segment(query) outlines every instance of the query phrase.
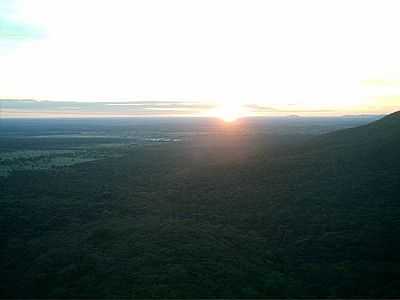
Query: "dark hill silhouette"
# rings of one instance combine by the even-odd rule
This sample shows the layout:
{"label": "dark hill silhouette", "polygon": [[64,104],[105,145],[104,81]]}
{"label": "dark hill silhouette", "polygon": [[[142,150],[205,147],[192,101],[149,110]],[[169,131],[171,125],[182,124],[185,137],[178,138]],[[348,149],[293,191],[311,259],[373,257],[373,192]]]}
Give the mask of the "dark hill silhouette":
{"label": "dark hill silhouette", "polygon": [[399,111],[392,113],[386,116],[380,120],[379,120],[373,123],[377,123],[379,124],[383,123],[387,124],[392,123],[394,125],[399,125],[400,123],[400,111]]}
{"label": "dark hill silhouette", "polygon": [[359,143],[394,142],[390,139],[399,139],[400,135],[400,111],[393,113],[386,116],[381,119],[360,127],[342,130],[327,134],[319,138],[319,141],[323,143],[337,144],[337,143],[341,144],[346,143],[349,145],[353,145]]}
{"label": "dark hill silhouette", "polygon": [[390,164],[392,159],[395,163],[398,159],[397,157],[400,152],[400,110],[371,123],[363,126],[333,132],[317,137],[304,145],[298,153],[314,152],[321,155],[338,157],[339,156],[343,159],[350,160],[354,163],[366,160],[365,162],[380,161],[385,161]]}

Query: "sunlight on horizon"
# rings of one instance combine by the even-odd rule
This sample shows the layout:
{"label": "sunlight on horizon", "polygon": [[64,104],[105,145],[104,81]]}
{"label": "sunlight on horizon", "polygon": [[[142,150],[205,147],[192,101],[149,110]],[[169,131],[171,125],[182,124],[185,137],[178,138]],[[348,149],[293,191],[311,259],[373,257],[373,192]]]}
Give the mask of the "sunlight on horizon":
{"label": "sunlight on horizon", "polygon": [[245,116],[245,112],[243,108],[240,104],[230,103],[225,103],[210,112],[210,115],[218,118],[222,120],[227,123],[231,123],[235,121],[241,117]]}
{"label": "sunlight on horizon", "polygon": [[[0,99],[28,99],[87,102],[110,101],[180,101],[206,103],[216,103],[217,108],[205,108],[189,115],[214,115],[227,121],[236,119],[244,115],[331,115],[357,113],[387,113],[400,108],[400,43],[396,37],[400,22],[398,15],[400,3],[395,1],[232,1],[224,0],[195,2],[178,0],[166,1],[141,1],[119,0],[109,1],[79,0],[4,0],[0,6],[0,83]],[[252,105],[251,111],[243,108]]]}

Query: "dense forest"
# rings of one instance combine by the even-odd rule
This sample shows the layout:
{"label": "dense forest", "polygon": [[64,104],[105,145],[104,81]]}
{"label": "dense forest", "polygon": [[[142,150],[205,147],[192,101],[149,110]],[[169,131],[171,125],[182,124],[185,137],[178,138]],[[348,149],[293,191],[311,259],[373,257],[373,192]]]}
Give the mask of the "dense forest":
{"label": "dense forest", "polygon": [[[175,143],[156,143],[122,148],[117,155],[106,155],[100,159],[51,169],[14,171],[0,180],[0,297],[5,298],[241,298],[334,297],[396,298],[400,296],[400,111],[364,126],[309,136],[300,134],[275,136],[264,134],[253,135],[226,129],[213,135],[201,135]],[[13,141],[26,147],[38,141],[33,139]],[[3,148],[11,147],[10,136],[0,141]],[[69,146],[73,140],[63,140]]]}

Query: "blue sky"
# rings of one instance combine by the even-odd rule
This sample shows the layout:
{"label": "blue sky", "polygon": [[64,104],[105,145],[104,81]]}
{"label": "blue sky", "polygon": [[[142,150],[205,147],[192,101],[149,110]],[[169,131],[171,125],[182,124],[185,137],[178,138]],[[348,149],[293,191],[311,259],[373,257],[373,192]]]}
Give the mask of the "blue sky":
{"label": "blue sky", "polygon": [[37,27],[33,24],[25,23],[23,19],[18,19],[18,8],[17,3],[13,0],[0,0],[0,40],[3,52],[7,50],[11,51],[16,49],[21,42],[42,38],[43,32]]}

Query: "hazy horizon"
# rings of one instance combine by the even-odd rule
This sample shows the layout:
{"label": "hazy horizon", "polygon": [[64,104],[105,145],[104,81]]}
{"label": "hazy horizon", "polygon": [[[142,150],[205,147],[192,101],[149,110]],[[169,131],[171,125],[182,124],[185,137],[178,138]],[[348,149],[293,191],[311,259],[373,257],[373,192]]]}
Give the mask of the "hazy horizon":
{"label": "hazy horizon", "polygon": [[[9,99],[0,99],[0,117],[5,118],[77,118],[96,117],[100,118],[115,117],[199,117],[224,118],[223,114],[219,115],[218,110],[219,106],[215,103],[192,102],[182,101],[136,101],[118,102],[114,101],[92,102],[66,101],[35,100],[25,99],[14,100]],[[270,107],[262,106],[251,104],[241,106],[241,114],[235,117],[235,119],[253,117],[331,117],[383,115],[388,113],[381,113],[345,112],[341,113],[331,110],[317,110],[313,111],[295,110],[281,110]]]}
{"label": "hazy horizon", "polygon": [[[397,15],[397,1],[336,1],[332,2],[308,1],[281,1],[277,2],[251,1],[167,1],[95,1],[3,0],[0,5],[0,63],[2,67],[0,99],[27,99],[88,102],[146,102],[154,106],[146,108],[146,115],[151,111],[164,115],[169,114],[164,110],[158,113],[163,103],[176,102],[177,106],[172,109],[171,115],[212,115],[227,119],[250,115],[293,114],[310,115],[385,114],[398,110],[400,104],[399,41],[395,38],[400,21]],[[9,116],[17,112],[8,111],[3,105],[2,116]]]}

